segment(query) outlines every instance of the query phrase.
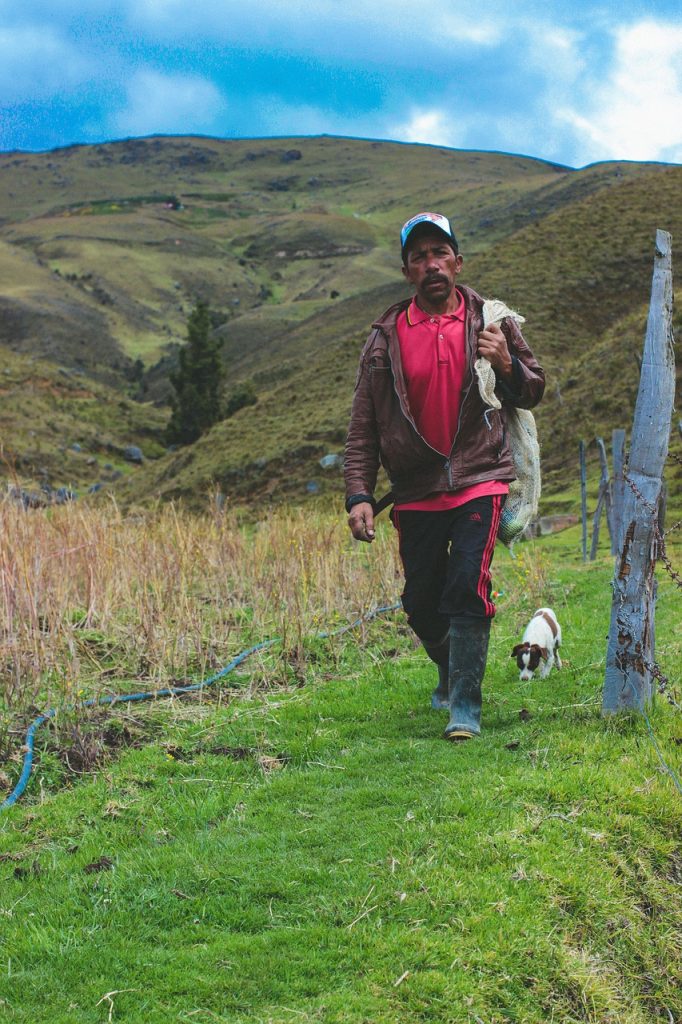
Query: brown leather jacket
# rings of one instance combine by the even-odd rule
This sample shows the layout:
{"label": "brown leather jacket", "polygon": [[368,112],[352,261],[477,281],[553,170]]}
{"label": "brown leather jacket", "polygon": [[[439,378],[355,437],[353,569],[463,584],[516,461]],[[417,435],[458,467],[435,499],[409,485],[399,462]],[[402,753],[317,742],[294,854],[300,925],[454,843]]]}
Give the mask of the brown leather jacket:
{"label": "brown leather jacket", "polygon": [[499,381],[496,390],[503,404],[500,411],[488,408],[481,400],[473,368],[476,357],[477,336],[483,327],[482,312],[483,298],[467,286],[457,286],[466,303],[466,339],[468,358],[463,386],[458,428],[449,457],[433,449],[419,433],[409,408],[396,325],[397,315],[409,306],[409,299],[391,306],[375,324],[361,354],[345,451],[344,469],[347,501],[372,500],[380,462],[389,476],[394,502],[416,501],[433,492],[454,491],[485,481],[509,481],[516,477],[506,437],[505,402],[527,409],[535,406],[543,396],[545,376],[514,321],[506,318],[501,324],[512,358],[514,370],[514,389]]}

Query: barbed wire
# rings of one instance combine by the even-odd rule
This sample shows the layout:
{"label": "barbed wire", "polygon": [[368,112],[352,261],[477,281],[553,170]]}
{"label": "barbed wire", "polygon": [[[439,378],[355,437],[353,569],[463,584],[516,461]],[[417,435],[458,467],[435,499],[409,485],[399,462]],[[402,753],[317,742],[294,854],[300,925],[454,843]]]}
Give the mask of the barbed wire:
{"label": "barbed wire", "polygon": [[[629,460],[626,455],[623,468],[623,478],[637,499],[650,515],[655,543],[654,560],[663,564],[668,574],[677,587],[682,589],[682,575],[675,568],[667,552],[666,537],[682,526],[682,520],[678,521],[665,531],[661,530],[658,506],[647,499],[629,475]],[[634,645],[640,663],[656,681],[658,693],[665,697],[669,704],[677,710],[682,712],[682,707],[672,689],[669,678],[662,670],[657,661],[650,662],[640,654],[644,648],[640,638]],[[621,655],[636,668],[634,655],[628,651],[622,651]],[[674,453],[668,452],[670,458],[682,465],[682,459]],[[630,628],[630,636],[635,640],[634,630],[631,623],[627,623]],[[621,599],[621,616],[623,611]]]}
{"label": "barbed wire", "polygon": [[664,531],[664,537],[674,532],[682,526],[682,520],[679,520],[670,527]]}
{"label": "barbed wire", "polygon": [[664,674],[660,666],[657,662],[650,663],[645,659],[641,659],[644,666],[656,680],[658,684],[658,693],[665,697],[672,706],[679,711],[682,711],[682,705],[678,702],[670,688],[670,682],[669,677]]}
{"label": "barbed wire", "polygon": [[630,649],[622,648],[619,654],[624,669],[628,666],[639,672],[641,667],[647,670],[657,682],[657,692],[666,698],[669,704],[677,710],[682,712],[682,706],[671,686],[669,677],[665,675],[660,665],[655,661],[649,661],[644,655],[645,646],[629,616],[624,608],[624,595],[621,594],[619,613],[619,621],[625,628],[630,639]]}
{"label": "barbed wire", "polygon": [[[628,665],[640,675],[642,666],[657,682],[657,692],[667,699],[668,703],[678,711],[682,711],[682,707],[671,690],[669,678],[664,674],[656,661],[651,662],[642,655],[644,648],[642,638],[638,637],[629,616],[624,609],[624,596],[621,592],[619,617],[622,624],[627,628],[631,642],[631,649],[621,649],[619,655],[626,682],[636,695],[635,686],[628,672]],[[655,734],[645,706],[641,712],[646,724],[648,736],[659,760],[662,770],[669,776],[678,792],[682,797],[682,783],[676,772],[667,762]]]}
{"label": "barbed wire", "polygon": [[682,575],[676,571],[670,559],[667,554],[665,536],[660,533],[660,530],[656,530],[657,552],[658,559],[663,563],[669,575],[678,588],[682,588]]}
{"label": "barbed wire", "polygon": [[667,553],[666,536],[678,529],[682,524],[682,520],[680,520],[667,530],[663,532],[660,527],[658,507],[647,499],[628,474],[627,459],[623,469],[623,478],[639,501],[650,514],[652,518],[652,526],[656,545],[655,560],[662,562],[674,583],[682,590],[682,575],[674,567]]}

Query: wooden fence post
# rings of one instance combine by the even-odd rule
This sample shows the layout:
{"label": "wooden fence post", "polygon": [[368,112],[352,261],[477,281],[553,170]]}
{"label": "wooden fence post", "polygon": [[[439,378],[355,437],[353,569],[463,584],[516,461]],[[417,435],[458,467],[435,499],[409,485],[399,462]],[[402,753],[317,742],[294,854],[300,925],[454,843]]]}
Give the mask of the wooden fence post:
{"label": "wooden fence post", "polygon": [[623,542],[623,506],[625,498],[624,464],[625,456],[625,444],[626,434],[624,429],[614,429],[612,433],[612,443],[613,477],[611,489],[612,524],[613,528],[611,539],[612,543],[611,552],[614,556],[621,551]]}
{"label": "wooden fence post", "polygon": [[580,479],[581,493],[582,544],[582,559],[584,563],[587,559],[587,504],[586,483],[587,479],[586,466],[586,448],[585,443],[582,439],[579,444]]}
{"label": "wooden fence post", "polygon": [[652,699],[652,664],[655,655],[654,648],[656,583],[654,575],[656,526],[662,486],[662,472],[667,457],[675,388],[675,369],[672,324],[672,270],[671,235],[658,229],[651,296],[638,395],[635,410],[623,508],[623,534],[614,572],[611,621],[607,650],[602,710],[605,715],[632,708],[643,711]]}
{"label": "wooden fence post", "polygon": [[612,537],[612,522],[611,493],[609,479],[608,464],[604,442],[601,437],[597,437],[596,442],[600,460],[601,474],[596,507],[593,520],[593,529],[590,553],[590,561],[595,560],[598,547],[601,516],[605,506],[607,523],[610,537]]}

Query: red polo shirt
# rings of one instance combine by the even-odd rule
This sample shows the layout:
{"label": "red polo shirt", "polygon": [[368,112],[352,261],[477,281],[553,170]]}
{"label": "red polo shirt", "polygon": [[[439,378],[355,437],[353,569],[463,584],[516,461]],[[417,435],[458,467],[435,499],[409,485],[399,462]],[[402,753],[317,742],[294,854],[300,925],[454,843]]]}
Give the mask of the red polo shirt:
{"label": "red polo shirt", "polygon": [[[429,445],[447,458],[450,454],[457,429],[462,389],[466,368],[466,310],[463,296],[458,292],[460,302],[454,314],[432,315],[423,311],[414,299],[407,310],[398,315],[397,328],[409,407],[419,432]],[[425,510],[434,511],[451,509],[480,496],[508,494],[508,483],[489,481],[452,492],[436,492],[419,501],[395,505],[396,510]]]}

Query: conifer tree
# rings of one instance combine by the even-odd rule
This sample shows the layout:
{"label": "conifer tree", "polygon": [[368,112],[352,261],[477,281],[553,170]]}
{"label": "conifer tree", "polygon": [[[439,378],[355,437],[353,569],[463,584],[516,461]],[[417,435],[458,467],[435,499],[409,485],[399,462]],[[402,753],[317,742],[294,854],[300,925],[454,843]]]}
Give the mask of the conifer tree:
{"label": "conifer tree", "polygon": [[211,323],[208,303],[198,299],[189,317],[187,328],[187,344],[180,350],[178,370],[169,377],[176,394],[172,399],[173,411],[166,431],[169,443],[192,443],[211,426],[222,418],[221,398],[224,370],[220,355],[220,343],[211,336]]}

